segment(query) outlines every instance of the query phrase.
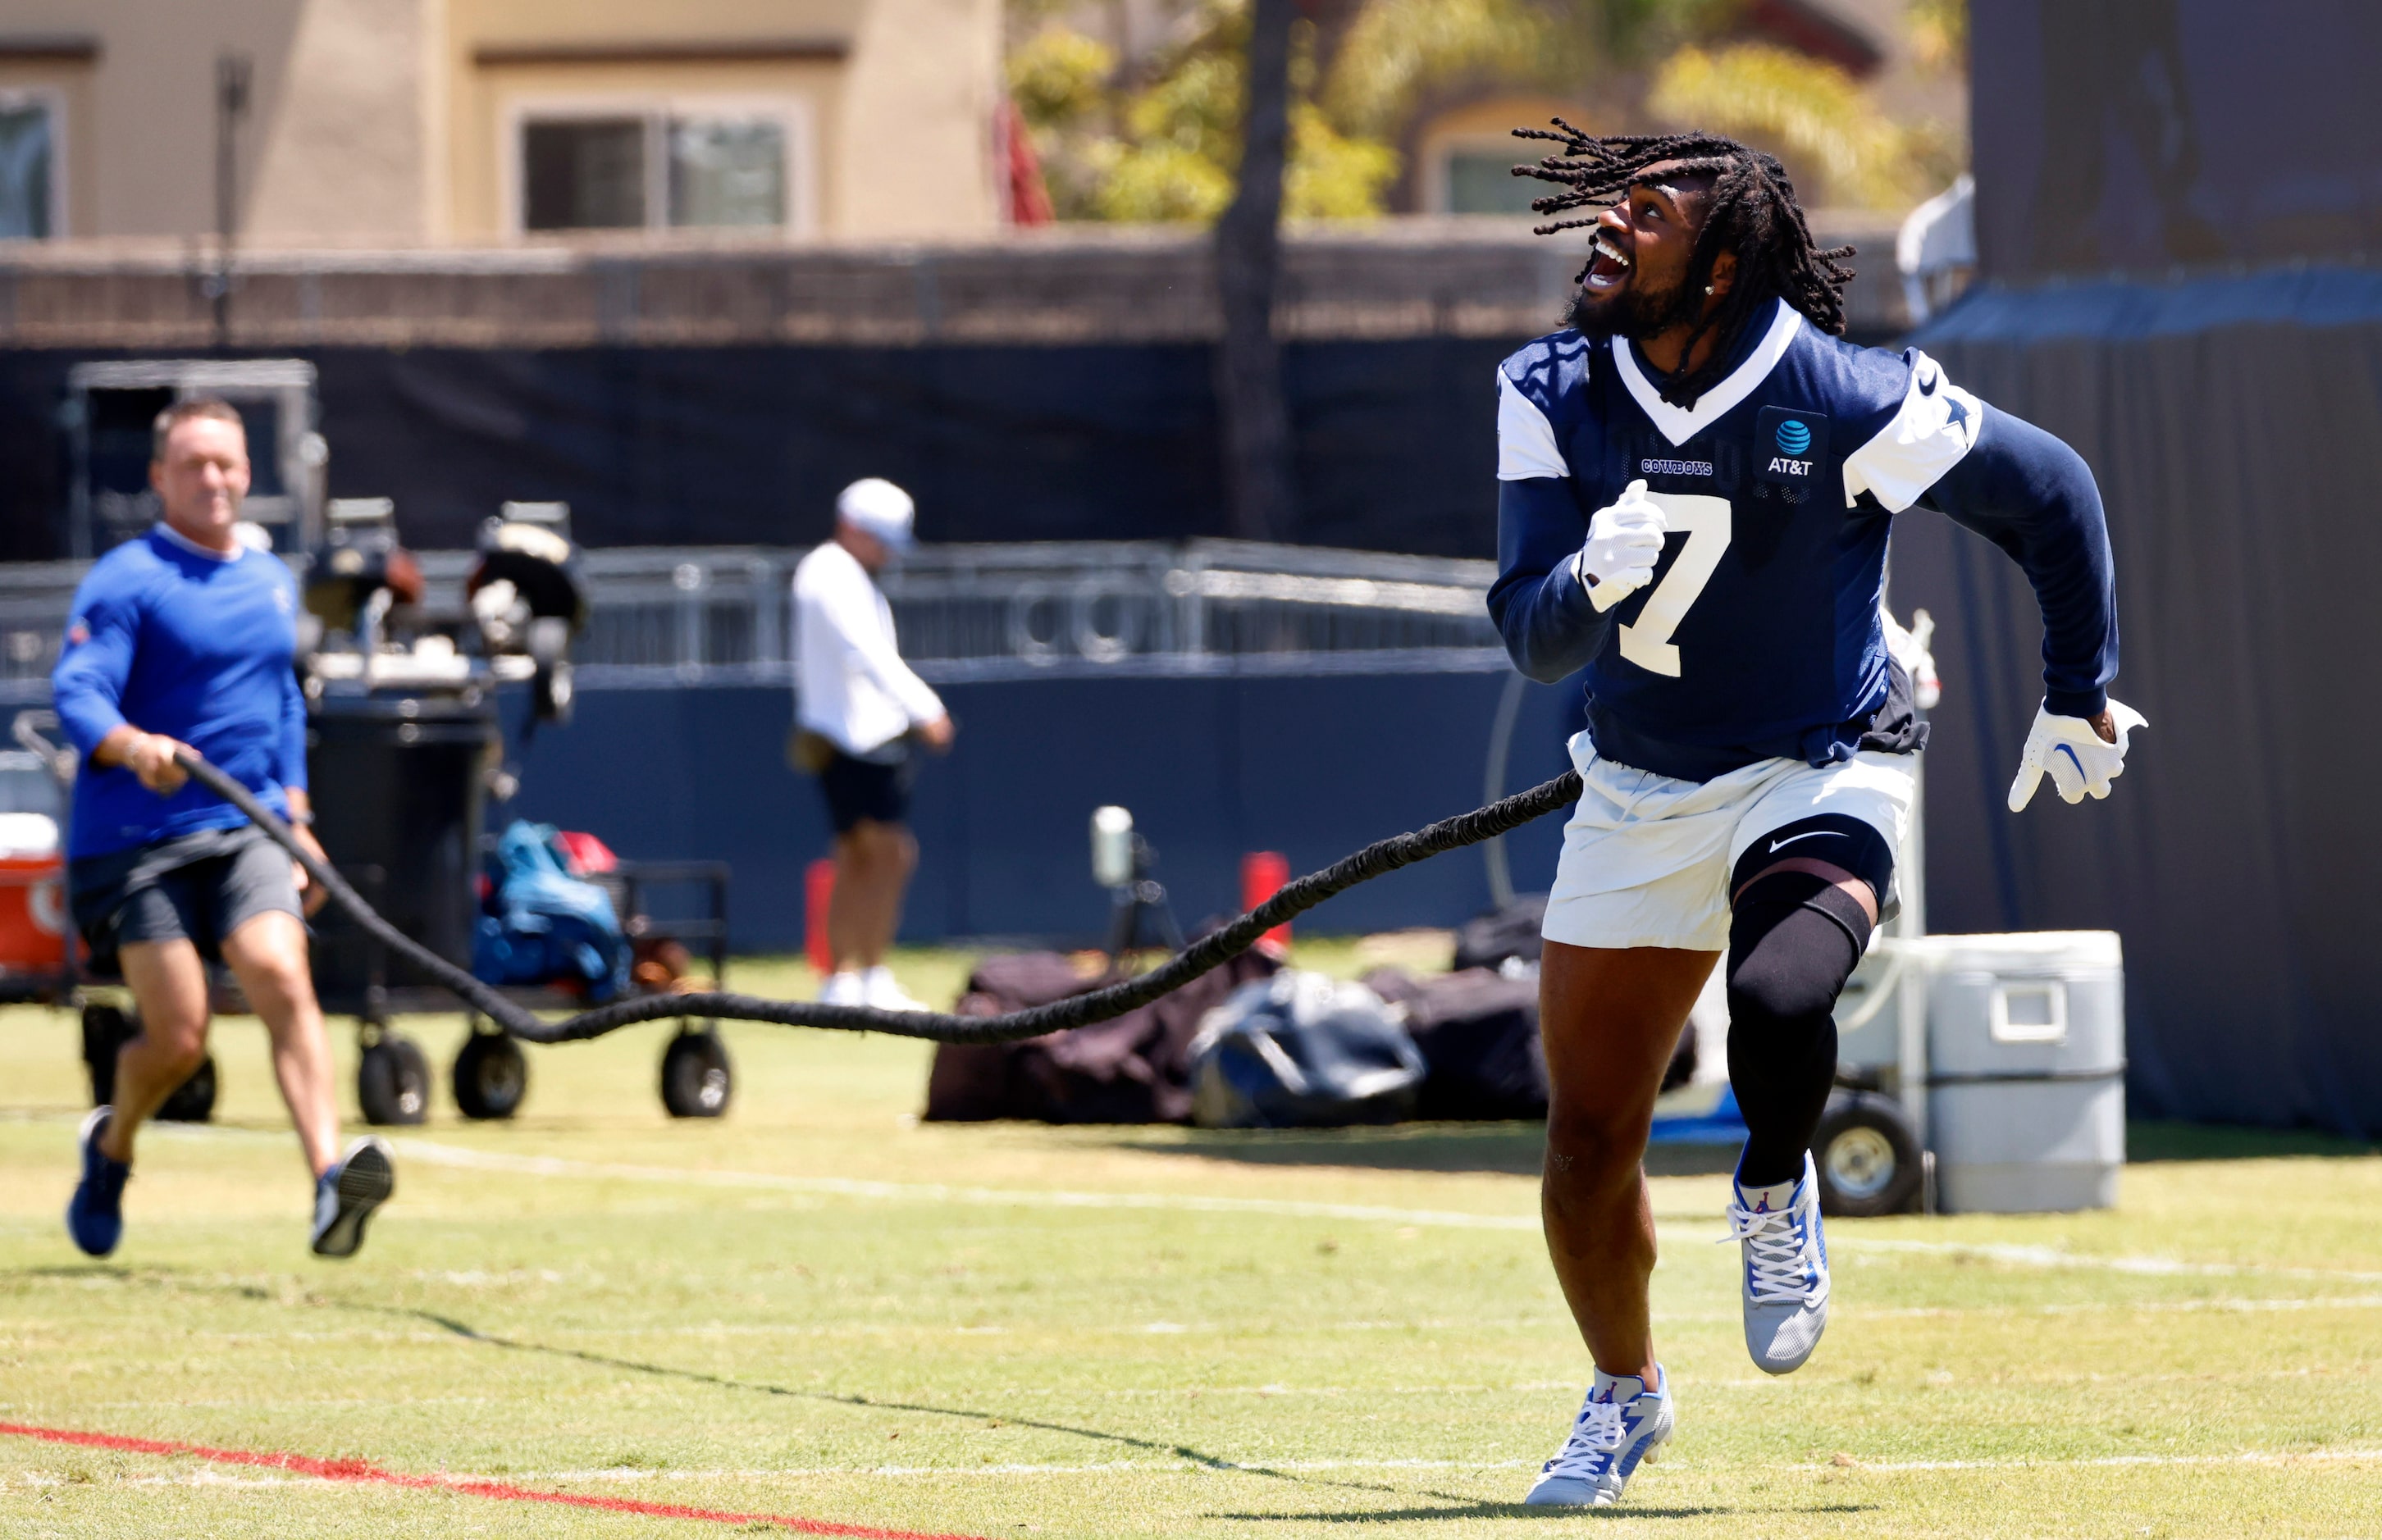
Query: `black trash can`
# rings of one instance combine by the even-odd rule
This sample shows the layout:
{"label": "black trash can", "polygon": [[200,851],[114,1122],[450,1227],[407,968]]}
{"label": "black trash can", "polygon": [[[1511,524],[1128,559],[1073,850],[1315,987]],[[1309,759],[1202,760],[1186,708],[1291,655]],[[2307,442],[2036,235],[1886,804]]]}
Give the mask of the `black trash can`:
{"label": "black trash can", "polygon": [[[332,862],[378,911],[405,934],[460,966],[471,966],[476,917],[484,770],[494,761],[500,732],[494,691],[474,688],[452,694],[325,693],[309,722],[309,771],[317,837]],[[433,983],[409,963],[388,953],[333,908],[317,915],[313,956],[316,987],[327,1010],[369,1017],[381,1015],[383,989],[411,988]]]}

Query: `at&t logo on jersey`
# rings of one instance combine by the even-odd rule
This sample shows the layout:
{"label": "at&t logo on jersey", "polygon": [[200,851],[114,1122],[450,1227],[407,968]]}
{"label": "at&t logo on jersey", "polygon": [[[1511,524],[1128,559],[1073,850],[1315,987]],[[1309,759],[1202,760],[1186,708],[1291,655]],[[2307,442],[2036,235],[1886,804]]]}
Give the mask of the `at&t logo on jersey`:
{"label": "at&t logo on jersey", "polygon": [[1824,415],[1798,409],[1773,407],[1762,410],[1757,428],[1757,461],[1762,480],[1795,486],[1808,485],[1826,456],[1828,420]]}

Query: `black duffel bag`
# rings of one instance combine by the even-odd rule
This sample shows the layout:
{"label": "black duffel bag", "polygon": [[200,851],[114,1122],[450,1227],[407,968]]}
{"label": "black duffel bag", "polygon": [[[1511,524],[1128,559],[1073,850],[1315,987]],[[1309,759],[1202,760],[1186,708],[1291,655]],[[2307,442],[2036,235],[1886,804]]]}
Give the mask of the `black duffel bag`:
{"label": "black duffel bag", "polygon": [[1536,965],[1543,951],[1541,933],[1546,905],[1545,896],[1528,896],[1475,918],[1458,928],[1451,969],[1457,973],[1476,969],[1502,970],[1508,961]]}
{"label": "black duffel bag", "polygon": [[[984,1045],[940,1045],[931,1065],[924,1118],[931,1121],[974,1121],[1011,1118],[1065,1124],[1181,1123],[1191,1117],[1187,1055],[1203,1013],[1224,1000],[1235,987],[1273,973],[1277,964],[1254,949],[1152,1003],[1108,1021],[1019,1042]],[[963,1016],[989,1016],[1046,1004],[1099,987],[1110,979],[1079,972],[1065,955],[1045,952],[988,957],[979,963],[954,1011]]]}
{"label": "black duffel bag", "polygon": [[[1534,976],[1509,977],[1490,968],[1475,968],[1418,980],[1391,967],[1365,974],[1364,982],[1400,1013],[1429,1069],[1414,1115],[1418,1118],[1455,1120],[1538,1119],[1546,1117],[1549,1092],[1539,1011],[1539,980]],[[1695,1067],[1695,1033],[1684,1032],[1660,1088],[1665,1093],[1688,1082]]]}
{"label": "black duffel bag", "polygon": [[1430,1119],[1484,1120],[1543,1118],[1548,1106],[1548,1082],[1540,1033],[1538,982],[1535,977],[1509,978],[1489,968],[1474,968],[1410,984],[1402,1002],[1406,1024],[1429,1068],[1416,1116]]}

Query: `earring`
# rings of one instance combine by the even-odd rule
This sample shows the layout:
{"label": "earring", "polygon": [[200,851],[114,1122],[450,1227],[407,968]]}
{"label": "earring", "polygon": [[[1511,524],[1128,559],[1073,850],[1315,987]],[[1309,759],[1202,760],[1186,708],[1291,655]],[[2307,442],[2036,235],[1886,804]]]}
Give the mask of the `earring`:
{"label": "earring", "polygon": [[1715,290],[1714,286],[1708,284],[1705,288],[1704,291],[1707,296],[1713,295]]}

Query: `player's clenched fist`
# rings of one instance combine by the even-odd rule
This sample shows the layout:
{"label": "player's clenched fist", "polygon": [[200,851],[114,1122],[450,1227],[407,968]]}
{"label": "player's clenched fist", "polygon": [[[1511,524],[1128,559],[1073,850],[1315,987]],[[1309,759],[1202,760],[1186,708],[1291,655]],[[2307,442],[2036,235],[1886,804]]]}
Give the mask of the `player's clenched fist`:
{"label": "player's clenched fist", "polygon": [[2057,715],[2040,706],[2021,756],[2021,764],[2008,794],[2008,806],[2013,813],[2026,808],[2044,774],[2049,774],[2062,801],[2075,805],[2088,795],[2096,800],[2106,798],[2114,779],[2121,773],[2130,732],[2148,726],[2142,714],[2113,698],[2107,702],[2107,715],[2114,738],[2106,740],[2093,722],[2079,717]]}
{"label": "player's clenched fist", "polygon": [[1590,521],[1588,539],[1577,557],[1576,575],[1590,591],[1591,605],[1602,613],[1651,581],[1653,568],[1661,554],[1665,525],[1664,511],[1647,497],[1644,479],[1633,480],[1615,502],[1596,511]]}

